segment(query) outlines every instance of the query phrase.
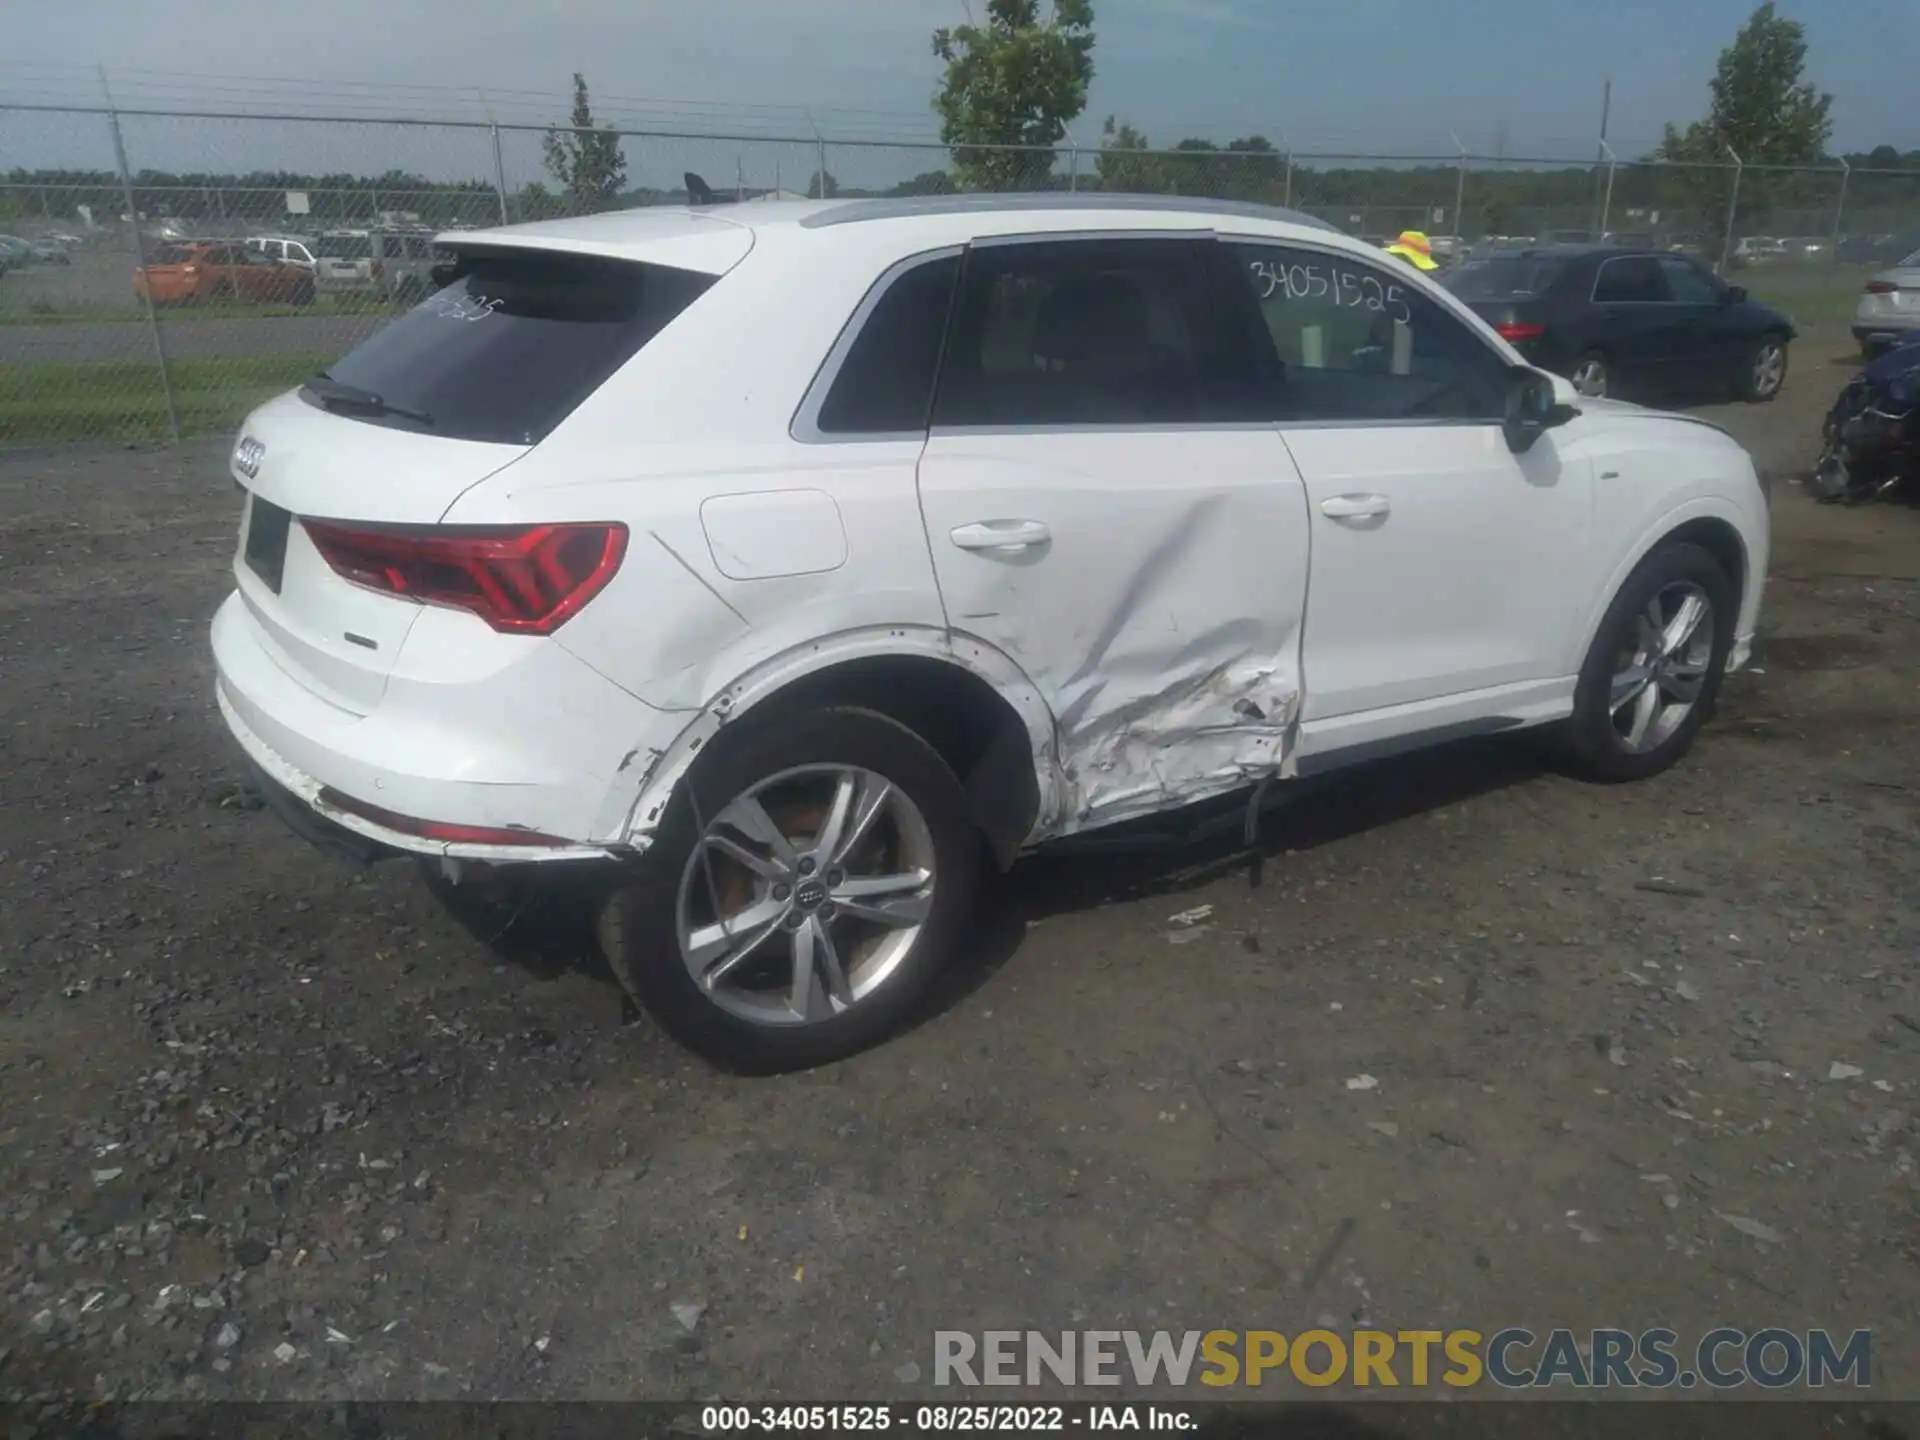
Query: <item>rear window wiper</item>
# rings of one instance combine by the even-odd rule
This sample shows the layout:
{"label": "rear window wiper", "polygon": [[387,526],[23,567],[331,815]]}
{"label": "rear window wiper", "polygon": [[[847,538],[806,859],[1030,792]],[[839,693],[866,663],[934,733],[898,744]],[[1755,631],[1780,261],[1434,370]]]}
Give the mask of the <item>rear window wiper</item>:
{"label": "rear window wiper", "polygon": [[373,391],[336,381],[324,371],[319,371],[309,378],[304,388],[312,393],[329,410],[353,410],[376,414],[393,415],[432,427],[436,422],[427,412],[391,403]]}

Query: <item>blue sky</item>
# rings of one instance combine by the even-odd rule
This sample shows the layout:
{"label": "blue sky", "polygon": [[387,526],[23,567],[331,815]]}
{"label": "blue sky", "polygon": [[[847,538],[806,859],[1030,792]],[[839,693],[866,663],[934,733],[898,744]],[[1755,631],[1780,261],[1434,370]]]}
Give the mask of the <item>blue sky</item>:
{"label": "blue sky", "polygon": [[[805,131],[800,107],[810,107],[824,130],[875,136],[933,132],[926,102],[938,72],[926,39],[934,26],[963,19],[963,0],[326,0],[325,4],[251,4],[184,23],[179,7],[148,0],[8,0],[7,50],[0,54],[0,100],[98,99],[94,65],[105,64],[122,103],[362,113],[478,114],[483,100],[502,118],[536,123],[556,117],[572,70],[583,69],[615,118]],[[1570,158],[1592,153],[1603,80],[1614,79],[1613,141],[1626,156],[1657,140],[1661,122],[1699,116],[1717,54],[1752,8],[1742,0],[1096,0],[1099,44],[1093,97],[1077,138],[1094,144],[1101,116],[1118,112],[1163,144],[1192,133],[1222,139],[1256,130],[1300,148],[1446,154],[1453,131],[1477,151],[1489,150],[1504,127],[1507,154]],[[1839,145],[1920,147],[1920,108],[1912,105],[1911,60],[1920,53],[1920,5],[1910,0],[1788,0],[1783,9],[1808,25],[1813,78],[1833,92]],[[24,131],[0,114],[0,167],[20,152]]]}

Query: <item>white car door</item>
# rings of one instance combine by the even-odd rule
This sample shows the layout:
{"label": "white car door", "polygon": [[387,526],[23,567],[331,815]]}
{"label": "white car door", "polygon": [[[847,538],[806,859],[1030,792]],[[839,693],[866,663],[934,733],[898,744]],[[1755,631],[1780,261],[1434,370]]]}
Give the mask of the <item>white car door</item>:
{"label": "white car door", "polygon": [[927,537],[950,630],[995,647],[1020,665],[1052,709],[1073,807],[1066,829],[1103,824],[1228,790],[1285,769],[1298,717],[1300,631],[1306,580],[1307,522],[1300,476],[1270,424],[1234,411],[1225,340],[1209,290],[1206,236],[1153,238],[1020,237],[975,244],[967,254],[918,480]]}
{"label": "white car door", "polygon": [[1501,426],[1510,371],[1504,357],[1407,274],[1337,251],[1228,237],[1273,347],[1275,416],[1303,478],[1312,528],[1312,564],[1303,655],[1306,690],[1303,755],[1474,721],[1541,718],[1569,699],[1578,655],[1568,644],[1588,601],[1586,544],[1592,521],[1591,463],[1572,453],[1564,431],[1549,431],[1523,454],[1510,450]]}

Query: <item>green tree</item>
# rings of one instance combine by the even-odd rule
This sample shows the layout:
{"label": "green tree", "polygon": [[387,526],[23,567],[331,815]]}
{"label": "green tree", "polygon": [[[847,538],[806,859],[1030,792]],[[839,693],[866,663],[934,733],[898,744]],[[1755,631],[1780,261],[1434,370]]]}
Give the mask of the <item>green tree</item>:
{"label": "green tree", "polygon": [[1171,187],[1163,163],[1164,157],[1146,152],[1151,147],[1148,137],[1130,124],[1109,116],[1105,121],[1100,152],[1095,162],[1101,189],[1124,193],[1166,193]]}
{"label": "green tree", "polygon": [[[1747,165],[1812,165],[1823,159],[1831,132],[1831,96],[1804,80],[1807,47],[1803,24],[1778,16],[1774,0],[1761,4],[1720,55],[1710,89],[1709,116],[1680,129],[1668,124],[1654,157],[1691,166],[1728,166],[1735,155]],[[1716,230],[1726,223],[1734,175],[1726,169],[1696,170],[1671,177],[1663,197],[1673,209],[1691,209],[1703,229]],[[1760,173],[1742,177],[1739,220],[1748,230],[1760,223],[1770,206],[1789,197],[1795,177]]]}
{"label": "green tree", "polygon": [[817,199],[834,198],[840,194],[840,185],[836,177],[829,171],[815,171],[811,179],[806,192],[808,198]]}
{"label": "green tree", "polygon": [[1052,0],[1049,14],[1042,19],[1039,0],[987,0],[987,23],[939,28],[932,37],[933,52],[948,68],[932,103],[941,120],[941,137],[952,149],[955,172],[965,188],[987,190],[1027,189],[1042,185],[1051,170],[1050,158],[980,146],[1050,148],[1060,141],[1069,123],[1083,111],[1093,70],[1092,0]]}
{"label": "green tree", "polygon": [[592,115],[587,84],[582,74],[574,73],[574,96],[569,129],[550,131],[542,141],[546,166],[562,189],[573,213],[590,213],[611,208],[626,182],[626,164],[619,134],[610,127],[596,128]]}

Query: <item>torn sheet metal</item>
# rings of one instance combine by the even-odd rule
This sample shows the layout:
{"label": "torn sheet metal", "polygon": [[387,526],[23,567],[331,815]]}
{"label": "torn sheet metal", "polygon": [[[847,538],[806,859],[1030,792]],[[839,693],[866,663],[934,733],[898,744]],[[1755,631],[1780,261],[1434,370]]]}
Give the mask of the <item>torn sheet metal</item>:
{"label": "torn sheet metal", "polygon": [[1226,793],[1266,778],[1292,778],[1301,697],[1294,666],[1269,658],[1248,657],[1221,665],[1205,676],[1177,673],[1162,676],[1163,688],[1119,708],[1100,712],[1093,723],[1071,729],[1063,722],[1059,742],[1073,807],[1060,833],[1122,821]]}
{"label": "torn sheet metal", "polygon": [[[1290,773],[1302,699],[1301,640],[1308,572],[1309,520],[1304,487],[1284,442],[1270,429],[1232,430],[934,434],[921,458],[919,480],[931,551],[950,627],[999,648],[1023,669],[1052,711],[1065,801],[1046,838],[1135,818]],[[1018,543],[990,544],[1002,532]]]}

